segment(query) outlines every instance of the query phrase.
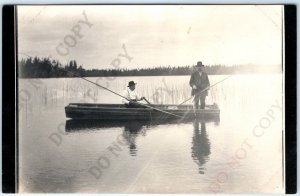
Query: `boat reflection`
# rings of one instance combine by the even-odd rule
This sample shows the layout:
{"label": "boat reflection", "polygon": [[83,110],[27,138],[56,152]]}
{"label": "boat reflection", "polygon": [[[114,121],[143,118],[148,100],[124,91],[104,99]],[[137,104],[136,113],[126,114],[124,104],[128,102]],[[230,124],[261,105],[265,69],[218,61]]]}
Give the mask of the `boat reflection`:
{"label": "boat reflection", "polygon": [[[210,142],[208,138],[206,127],[206,123],[198,120],[195,120],[193,123],[194,132],[193,134],[192,141],[191,154],[192,158],[199,168],[199,172],[200,174],[204,174],[205,169],[203,166],[209,159],[209,155],[211,154],[210,147]],[[200,125],[200,130],[199,127],[199,123]]]}
{"label": "boat reflection", "polygon": [[[65,131],[69,133],[73,133],[89,131],[99,131],[104,130],[107,128],[111,128],[116,127],[123,128],[122,132],[122,136],[128,146],[130,155],[136,156],[138,148],[136,143],[136,139],[140,136],[146,136],[146,130],[149,130],[149,128],[159,125],[168,124],[181,124],[194,123],[194,132],[192,144],[192,156],[199,166],[199,172],[201,173],[203,169],[200,167],[206,162],[206,158],[210,153],[210,145],[207,138],[206,129],[205,123],[210,122],[214,122],[215,124],[219,124],[219,118],[215,119],[209,118],[211,119],[207,119],[187,120],[178,122],[178,121],[124,121],[112,121],[90,120],[75,120],[71,119],[66,121]],[[201,123],[201,128],[199,131],[199,123]]]}
{"label": "boat reflection", "polygon": [[122,127],[126,128],[126,130],[133,130],[131,131],[137,130],[137,127],[149,126],[152,124],[148,121],[111,121],[91,120],[76,120],[70,119],[72,120],[66,120],[65,129],[65,131],[70,133],[74,132],[74,133],[78,132],[93,131],[98,131],[103,130],[107,128]]}
{"label": "boat reflection", "polygon": [[[131,130],[132,128],[133,132],[136,129],[134,125],[138,125],[150,127],[159,125],[168,124],[176,124],[189,123],[194,121],[194,119],[186,119],[178,121],[179,120],[159,120],[151,121],[147,120],[143,121],[139,120],[114,121],[102,120],[82,120],[68,119],[70,120],[66,120],[65,129],[66,132],[70,132],[91,131],[98,131],[102,129],[102,128],[123,127],[129,127],[126,129]],[[202,118],[197,120],[200,122],[214,122],[215,124],[219,124],[220,120],[219,118]]]}

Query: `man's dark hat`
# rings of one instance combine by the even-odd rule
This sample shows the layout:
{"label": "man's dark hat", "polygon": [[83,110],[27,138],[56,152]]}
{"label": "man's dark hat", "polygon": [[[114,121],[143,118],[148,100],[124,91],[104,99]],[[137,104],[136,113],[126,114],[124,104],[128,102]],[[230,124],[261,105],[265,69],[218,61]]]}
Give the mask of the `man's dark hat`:
{"label": "man's dark hat", "polygon": [[138,84],[133,81],[131,81],[128,83],[128,87],[132,86]]}
{"label": "man's dark hat", "polygon": [[200,60],[199,63],[198,61],[196,67],[204,67],[204,66]]}

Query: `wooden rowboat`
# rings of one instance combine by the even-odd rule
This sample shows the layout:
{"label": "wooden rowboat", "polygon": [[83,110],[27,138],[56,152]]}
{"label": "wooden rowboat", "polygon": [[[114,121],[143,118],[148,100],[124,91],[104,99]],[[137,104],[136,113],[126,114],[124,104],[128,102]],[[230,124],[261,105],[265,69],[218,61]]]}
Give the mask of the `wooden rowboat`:
{"label": "wooden rowboat", "polygon": [[[150,106],[171,113],[175,115],[167,114],[157,110],[149,108],[127,108],[122,104],[105,104],[83,103],[70,103],[65,109],[66,117],[73,119],[87,119],[120,121],[125,120],[165,120],[176,119],[174,120],[194,119],[195,117],[194,111],[192,105],[182,105],[177,107],[176,105],[164,105],[154,104]],[[220,118],[220,110],[217,104],[207,105],[205,109],[199,109],[196,111],[197,117],[201,119],[206,118]],[[181,118],[174,116],[176,115],[182,117]]]}

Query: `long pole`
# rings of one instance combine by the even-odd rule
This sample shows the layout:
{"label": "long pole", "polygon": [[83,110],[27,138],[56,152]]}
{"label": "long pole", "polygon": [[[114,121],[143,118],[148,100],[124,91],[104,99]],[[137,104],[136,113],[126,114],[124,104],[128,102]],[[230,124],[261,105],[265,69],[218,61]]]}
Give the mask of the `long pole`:
{"label": "long pole", "polygon": [[[69,74],[70,72],[72,76],[73,75],[82,79],[104,89],[108,91],[125,99],[128,101],[131,101],[129,100],[125,97],[105,87],[96,83],[85,78],[75,74],[72,72],[66,70]],[[151,109],[164,113],[170,115],[180,118],[181,118],[183,117],[178,115],[162,110],[158,109],[154,107],[140,103],[136,102],[138,104]],[[34,58],[30,56],[25,54],[23,55],[25,55],[32,58]],[[19,53],[22,54],[24,53]],[[147,102],[150,104],[148,101]]]}
{"label": "long pole", "polygon": [[[125,97],[105,87],[96,83],[85,78],[80,76],[76,76],[86,81],[96,85],[97,86],[102,88],[108,91],[125,99],[128,101],[131,101],[129,100]],[[178,115],[162,110],[161,110],[157,108],[147,105],[137,102],[136,103],[138,104],[151,109],[164,113],[170,115],[180,118],[181,118],[183,117]],[[76,75],[72,73],[73,72],[69,72],[71,73],[74,75]]]}
{"label": "long pole", "polygon": [[[123,98],[129,101],[131,101],[127,99],[127,98],[103,86],[98,84],[83,77],[79,76],[78,77],[80,78],[91,83],[96,85],[97,86],[102,88],[110,92]],[[170,115],[178,117],[178,118],[182,118],[183,117],[178,115],[162,110],[158,109],[154,107],[147,105],[137,102],[136,103],[138,104],[151,109],[159,111],[163,113],[169,114]]]}
{"label": "long pole", "polygon": [[197,93],[193,96],[192,96],[178,105],[177,106],[177,107],[185,103],[191,99],[195,96],[200,94],[211,88],[216,85],[224,81],[233,76],[234,75],[229,75],[229,76],[218,82],[214,84],[209,87],[208,87]]}

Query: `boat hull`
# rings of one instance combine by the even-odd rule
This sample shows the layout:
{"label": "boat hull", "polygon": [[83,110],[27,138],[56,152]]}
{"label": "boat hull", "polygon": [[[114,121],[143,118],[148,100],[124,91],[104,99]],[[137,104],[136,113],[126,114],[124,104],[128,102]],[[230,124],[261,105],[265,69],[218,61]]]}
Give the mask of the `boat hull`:
{"label": "boat hull", "polygon": [[[152,107],[171,113],[175,115],[167,114],[157,110],[149,108],[127,108],[122,104],[111,104],[75,103],[71,103],[65,107],[66,118],[76,119],[113,120],[123,121],[124,120],[167,120],[174,119],[179,120],[190,119],[194,119],[195,117],[194,111],[191,105],[183,105],[178,107],[175,105],[151,105]],[[197,118],[219,118],[220,114],[220,110],[216,104],[212,105],[208,105],[205,109],[200,109],[196,110]],[[176,115],[182,117],[181,118],[174,116]]]}

